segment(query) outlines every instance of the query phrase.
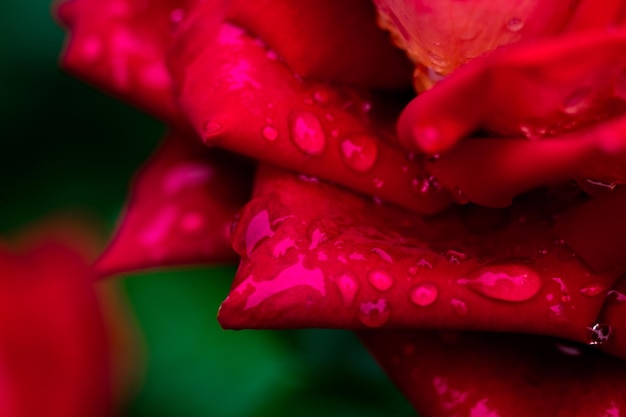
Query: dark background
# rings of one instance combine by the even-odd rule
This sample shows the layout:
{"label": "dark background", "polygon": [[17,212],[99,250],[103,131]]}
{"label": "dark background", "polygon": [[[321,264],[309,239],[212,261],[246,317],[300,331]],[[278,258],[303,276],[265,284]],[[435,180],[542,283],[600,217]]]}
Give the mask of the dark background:
{"label": "dark background", "polygon": [[[311,330],[277,332],[263,331],[224,332],[220,329],[215,318],[218,305],[227,293],[235,268],[208,268],[126,277],[120,281],[140,328],[145,353],[136,363],[145,363],[145,374],[124,415],[153,417],[298,416],[408,416],[414,413],[350,332]],[[109,234],[126,197],[127,186],[134,172],[157,144],[164,130],[162,125],[61,72],[57,67],[57,58],[63,43],[63,33],[50,16],[50,6],[48,0],[1,0],[0,21],[3,34],[0,39],[0,234],[4,236],[18,232],[32,223],[54,213],[79,211],[90,214]]]}

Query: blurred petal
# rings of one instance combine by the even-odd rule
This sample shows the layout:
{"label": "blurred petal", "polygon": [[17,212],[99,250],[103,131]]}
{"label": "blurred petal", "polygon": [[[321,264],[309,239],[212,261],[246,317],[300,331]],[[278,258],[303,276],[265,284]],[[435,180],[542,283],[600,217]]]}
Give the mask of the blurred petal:
{"label": "blurred petal", "polygon": [[626,381],[623,376],[626,371],[626,362],[601,354],[583,346],[546,338],[504,334],[422,332],[412,331],[359,332],[361,339],[391,378],[423,417],[479,416],[484,417],[614,417],[626,412]]}
{"label": "blurred petal", "polygon": [[179,87],[181,105],[198,133],[208,143],[309,175],[321,177],[422,213],[437,212],[449,202],[448,196],[434,189],[428,190],[415,186],[417,179],[425,176],[420,164],[411,164],[391,133],[399,107],[404,104],[401,97],[371,97],[361,90],[302,80],[293,74],[278,57],[258,40],[250,37],[240,28],[227,24],[216,29],[211,21],[216,19],[213,7],[195,9],[195,15],[189,17],[184,35],[178,39],[173,58],[174,75]]}
{"label": "blurred petal", "polygon": [[[580,199],[575,195],[559,194],[560,204],[554,205],[554,195],[529,196],[508,210],[491,210],[473,206],[462,207],[436,217],[422,218],[396,208],[379,205],[322,182],[308,182],[288,174],[265,167],[259,174],[254,199],[243,211],[233,236],[233,243],[242,260],[230,294],[220,309],[219,320],[225,328],[282,328],[305,327],[358,328],[371,327],[458,329],[523,332],[553,335],[586,342],[588,335],[587,328],[597,317],[604,301],[601,290],[610,288],[618,277],[615,272],[594,273],[558,240],[552,229],[553,216]],[[592,293],[583,289],[591,285],[601,289]]]}
{"label": "blurred petal", "polygon": [[95,265],[100,275],[108,275],[132,270],[185,264],[235,262],[236,258],[229,244],[229,230],[236,213],[248,199],[250,187],[251,168],[246,162],[221,150],[209,149],[195,142],[194,138],[173,132],[140,173],[132,189],[131,198],[120,226],[112,243]]}
{"label": "blurred petal", "polygon": [[111,365],[104,325],[93,285],[93,275],[82,252],[67,246],[64,237],[46,235],[18,254],[2,248],[0,255],[0,414],[8,416],[44,416],[57,417],[110,416],[113,408],[111,380]]}
{"label": "blurred petal", "polygon": [[180,115],[173,98],[171,80],[165,64],[165,53],[178,23],[184,16],[185,9],[196,0],[166,0],[154,1],[126,0],[103,1],[97,0],[67,0],[59,5],[57,14],[70,33],[62,59],[62,64],[66,69],[101,88],[154,114],[170,121],[180,122]]}
{"label": "blurred petal", "polygon": [[263,40],[273,50],[283,57],[290,68],[302,77],[349,84],[361,84],[372,87],[393,88],[409,86],[411,81],[411,66],[404,54],[393,46],[387,33],[377,27],[375,10],[371,2],[362,0],[300,0],[296,2],[289,0],[266,0],[258,1],[236,0],[230,2],[227,19]]}
{"label": "blurred petal", "polygon": [[626,46],[626,30],[594,32],[567,36],[560,39],[503,48],[486,57],[474,60],[445,79],[432,89],[414,99],[402,113],[398,126],[400,140],[409,148],[432,153],[446,152],[460,140],[478,129],[487,129],[505,136],[525,136],[532,139],[559,135],[620,114],[626,107],[626,56],[622,52]]}

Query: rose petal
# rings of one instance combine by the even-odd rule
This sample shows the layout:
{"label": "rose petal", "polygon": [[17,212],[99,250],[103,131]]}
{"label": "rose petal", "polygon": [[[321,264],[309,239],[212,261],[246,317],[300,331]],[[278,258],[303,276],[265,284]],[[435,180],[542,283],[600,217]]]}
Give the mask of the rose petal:
{"label": "rose petal", "polygon": [[502,48],[487,56],[468,63],[435,87],[414,99],[402,113],[398,126],[400,140],[408,147],[434,153],[449,150],[461,139],[479,128],[486,128],[504,135],[524,135],[531,138],[559,135],[566,131],[580,128],[623,112],[626,98],[626,57],[621,51],[626,47],[626,30],[577,34],[539,43],[525,43],[514,47]]}
{"label": "rose petal", "polygon": [[503,334],[455,333],[404,331],[359,332],[361,339],[396,384],[423,417],[451,417],[455,416],[508,417],[530,416],[543,417],[563,416],[574,417],[598,417],[619,416],[626,411],[625,382],[626,362],[594,352],[583,346],[546,338]]}
{"label": "rose petal", "polygon": [[183,109],[199,134],[208,143],[307,174],[331,180],[354,189],[423,213],[437,212],[449,203],[448,196],[433,189],[427,190],[416,183],[425,173],[419,164],[411,164],[390,133],[401,98],[371,98],[362,91],[302,80],[296,77],[272,51],[237,27],[229,24],[214,28],[214,9],[208,7],[195,9],[195,14],[189,17],[184,35],[178,40],[173,53],[174,76],[180,84],[180,98]]}
{"label": "rose petal", "polygon": [[462,194],[462,199],[491,207],[505,207],[511,204],[513,197],[537,187],[566,181],[578,177],[602,178],[611,178],[608,183],[619,182],[626,182],[626,174],[624,170],[626,137],[626,116],[591,128],[555,138],[532,141],[524,139],[473,139],[460,142],[453,150],[437,158],[427,162],[426,168],[447,189],[454,191],[452,196]]}
{"label": "rose petal", "polygon": [[47,236],[36,243],[31,242],[25,252],[15,253],[3,247],[0,251],[0,414],[8,416],[110,416],[113,412],[110,362],[108,355],[108,343],[93,284],[93,275],[82,253],[66,245],[63,237]]}
{"label": "rose petal", "polygon": [[284,58],[290,68],[303,77],[349,84],[362,84],[373,87],[391,88],[406,87],[411,84],[411,66],[402,52],[392,46],[388,34],[377,27],[375,10],[371,2],[359,0],[302,0],[295,2],[288,0],[267,0],[251,2],[244,0],[230,1],[227,17],[229,21],[244,28],[266,42],[270,48]]}
{"label": "rose petal", "polygon": [[184,11],[194,0],[168,0],[147,2],[132,0],[101,1],[97,0],[67,0],[59,5],[57,14],[69,31],[69,37],[61,62],[67,70],[105,90],[133,103],[139,107],[172,122],[181,123],[181,117],[173,99],[170,76],[165,65],[165,53],[177,24],[184,16]]}
{"label": "rose petal", "polygon": [[[552,228],[552,216],[563,209],[553,206],[554,196],[535,196],[517,204],[507,211],[487,211],[475,206],[460,208],[434,218],[422,218],[392,207],[382,206],[327,184],[307,182],[288,174],[265,167],[259,174],[254,200],[244,209],[233,236],[233,243],[242,260],[230,294],[221,307],[219,319],[225,328],[281,328],[304,327],[356,328],[373,327],[461,329],[541,333],[585,341],[588,335],[586,327],[597,318],[604,298],[581,293],[580,289],[592,283],[608,289],[618,276],[613,273],[594,273],[575,257],[569,249],[557,240]],[[577,199],[561,195],[561,199],[573,204]]]}
{"label": "rose petal", "polygon": [[131,198],[121,224],[112,243],[95,265],[100,275],[107,275],[138,269],[194,263],[210,263],[231,262],[237,260],[229,244],[229,228],[237,212],[249,197],[251,169],[243,161],[220,150],[208,149],[197,143],[194,138],[173,132],[140,173],[133,187]]}

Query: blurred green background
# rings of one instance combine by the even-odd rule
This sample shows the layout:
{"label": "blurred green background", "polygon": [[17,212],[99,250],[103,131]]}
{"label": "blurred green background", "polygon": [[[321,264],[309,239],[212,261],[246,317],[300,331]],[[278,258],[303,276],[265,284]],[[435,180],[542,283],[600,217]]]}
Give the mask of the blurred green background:
{"label": "blurred green background", "polygon": [[[215,318],[218,305],[227,293],[234,268],[207,268],[131,276],[122,281],[145,340],[147,367],[142,386],[126,408],[125,416],[195,417],[294,416],[409,416],[415,414],[350,332],[311,330],[275,332],[265,331],[224,332],[220,329]],[[5,0],[0,3],[0,15],[4,34],[0,39],[1,118],[3,130],[0,139],[0,233],[10,234],[51,213],[78,209],[92,214],[110,232],[126,197],[127,185],[134,172],[157,144],[164,130],[162,125],[61,72],[57,67],[57,58],[63,42],[63,31],[51,20],[49,2],[45,0]]]}

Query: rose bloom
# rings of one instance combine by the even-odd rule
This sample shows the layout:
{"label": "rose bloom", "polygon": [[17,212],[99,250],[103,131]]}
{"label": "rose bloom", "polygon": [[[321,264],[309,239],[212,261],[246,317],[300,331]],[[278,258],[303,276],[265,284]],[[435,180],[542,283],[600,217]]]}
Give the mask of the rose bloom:
{"label": "rose bloom", "polygon": [[162,119],[172,129],[162,146],[139,174],[118,232],[96,266],[101,276],[166,265],[240,261],[232,288],[219,310],[218,320],[227,329],[341,328],[354,330],[421,416],[517,417],[522,416],[619,416],[626,412],[626,292],[625,213],[626,207],[626,2],[615,0],[595,4],[589,0],[534,1],[322,0],[203,1],[199,0],[68,0],[59,6],[58,15],[70,34],[61,64],[69,71]]}

